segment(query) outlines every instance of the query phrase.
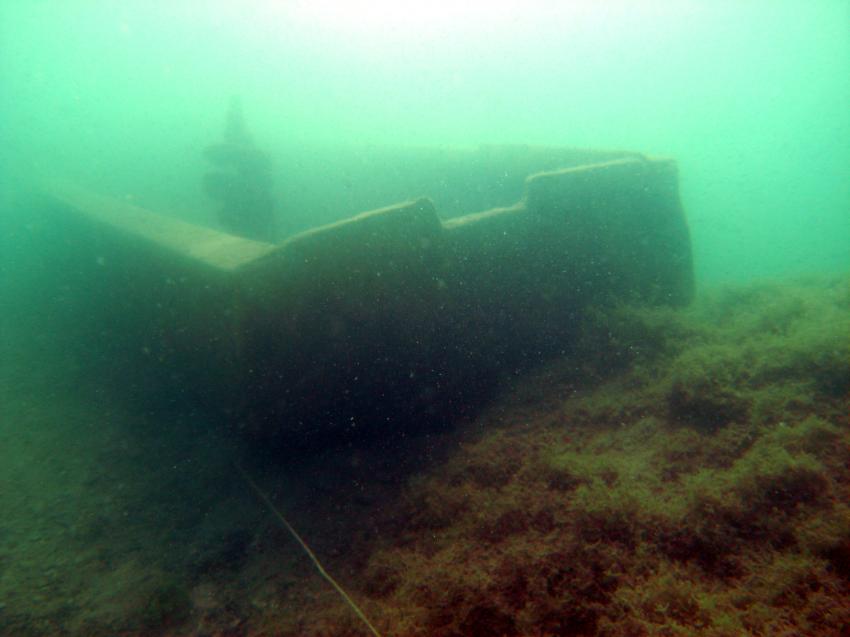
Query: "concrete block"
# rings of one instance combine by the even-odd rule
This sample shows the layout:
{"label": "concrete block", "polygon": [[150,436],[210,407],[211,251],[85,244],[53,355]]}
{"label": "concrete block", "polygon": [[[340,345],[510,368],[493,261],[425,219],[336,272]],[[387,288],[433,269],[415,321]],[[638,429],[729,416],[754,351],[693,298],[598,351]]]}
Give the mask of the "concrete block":
{"label": "concrete block", "polygon": [[675,162],[632,155],[527,176],[524,197],[513,205],[441,221],[430,199],[422,198],[363,213],[295,235],[278,245],[247,240],[178,220],[67,184],[46,185],[45,213],[70,228],[64,248],[75,255],[76,321],[89,336],[79,337],[121,374],[132,394],[176,400],[193,399],[262,439],[317,440],[363,431],[414,430],[421,422],[448,421],[474,409],[505,371],[534,364],[569,347],[585,307],[617,300],[686,304],[694,293],[690,241],[679,197]]}

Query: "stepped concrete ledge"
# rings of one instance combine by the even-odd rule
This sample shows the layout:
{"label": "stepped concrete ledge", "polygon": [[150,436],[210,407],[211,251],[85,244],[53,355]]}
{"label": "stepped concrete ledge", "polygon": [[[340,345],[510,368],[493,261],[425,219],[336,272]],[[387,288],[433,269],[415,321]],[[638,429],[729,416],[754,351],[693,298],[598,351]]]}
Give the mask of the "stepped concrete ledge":
{"label": "stepped concrete ledge", "polygon": [[274,245],[245,239],[191,224],[65,183],[45,184],[45,215],[62,229],[61,240],[46,241],[43,249],[66,254],[68,279],[60,283],[76,297],[77,342],[97,343],[89,351],[120,368],[132,389],[152,396],[191,395],[257,435],[305,438],[349,432],[354,423],[369,429],[404,429],[420,419],[450,419],[467,413],[506,369],[530,365],[565,351],[576,338],[584,308],[614,300],[677,305],[688,303],[694,292],[689,233],[679,198],[675,161],[631,155],[527,175],[524,196],[515,204],[441,220],[429,198],[420,198],[366,212],[303,232]]}

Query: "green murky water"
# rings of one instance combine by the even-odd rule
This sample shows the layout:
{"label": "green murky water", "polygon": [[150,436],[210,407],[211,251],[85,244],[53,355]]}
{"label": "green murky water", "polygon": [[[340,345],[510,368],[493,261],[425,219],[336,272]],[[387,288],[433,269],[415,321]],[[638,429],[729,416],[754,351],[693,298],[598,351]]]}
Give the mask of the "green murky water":
{"label": "green murky water", "polygon": [[[219,136],[229,96],[240,94],[255,134],[273,157],[309,144],[465,145],[511,143],[622,149],[675,157],[681,164],[684,202],[690,216],[700,281],[738,280],[847,267],[850,230],[850,114],[850,10],[844,1],[708,2],[670,0],[644,3],[481,3],[287,2],[211,3],[6,2],[0,10],[0,108],[4,191],[19,178],[56,170],[143,194],[156,203],[194,219],[204,219],[207,203],[197,185],[204,168],[201,150]],[[276,176],[281,215],[287,215],[285,160]]]}
{"label": "green murky water", "polygon": [[[836,1],[478,2],[118,2],[0,2],[0,634],[18,637],[136,635],[337,635],[368,634],[233,468],[238,458],[385,635],[397,635],[845,635],[850,628],[850,526],[846,399],[850,381],[848,275],[850,249],[850,3]],[[233,414],[223,422],[183,396],[200,392],[173,368],[164,398],[140,385],[128,361],[103,356],[97,336],[116,338],[108,324],[77,332],[86,319],[85,276],[73,269],[87,258],[108,269],[114,261],[44,219],[37,183],[60,177],[203,227],[226,228],[206,176],[225,156],[209,147],[221,142],[232,96],[240,102],[252,145],[252,205],[269,209],[276,239],[409,197],[430,196],[444,219],[515,203],[522,195],[523,159],[508,171],[482,159],[531,146],[631,151],[676,159],[693,249],[698,302],[689,309],[622,309],[578,316],[574,351],[532,372],[508,369],[493,397],[455,422],[386,443],[363,441],[304,455],[258,449]],[[448,151],[482,146],[473,166]],[[43,247],[78,245],[77,261]]]}

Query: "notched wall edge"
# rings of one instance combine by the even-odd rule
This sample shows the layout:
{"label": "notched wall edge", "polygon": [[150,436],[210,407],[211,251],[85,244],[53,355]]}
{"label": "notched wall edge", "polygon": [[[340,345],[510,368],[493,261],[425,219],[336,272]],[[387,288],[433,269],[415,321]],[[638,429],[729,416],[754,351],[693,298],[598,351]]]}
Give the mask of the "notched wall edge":
{"label": "notched wall edge", "polygon": [[690,240],[679,197],[674,161],[631,156],[611,161],[529,175],[524,198],[514,205],[441,221],[430,199],[418,199],[368,212],[296,235],[278,245],[247,240],[190,224],[64,183],[46,184],[47,213],[71,226],[72,244],[44,249],[66,249],[75,255],[78,322],[87,327],[127,377],[134,392],[147,395],[192,396],[233,418],[256,435],[306,438],[348,431],[355,421],[372,430],[405,429],[418,419],[452,419],[472,408],[505,368],[534,363],[569,348],[584,307],[613,299],[674,304],[687,303],[694,292]]}

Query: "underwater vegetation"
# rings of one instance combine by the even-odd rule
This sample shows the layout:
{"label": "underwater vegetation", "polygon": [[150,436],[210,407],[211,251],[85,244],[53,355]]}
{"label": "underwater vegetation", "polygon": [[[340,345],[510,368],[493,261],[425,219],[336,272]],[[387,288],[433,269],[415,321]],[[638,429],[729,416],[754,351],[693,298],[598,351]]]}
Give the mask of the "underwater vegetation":
{"label": "underwater vegetation", "polygon": [[[622,307],[589,312],[573,351],[529,373],[505,375],[498,398],[464,423],[386,445],[373,441],[294,460],[283,470],[257,461],[245,468],[293,524],[382,635],[452,637],[475,636],[844,636],[850,631],[850,436],[847,399],[850,388],[850,287],[846,276],[729,287],[707,291],[688,309]],[[0,635],[67,635],[320,636],[370,634],[232,469],[233,452],[198,425],[177,440],[173,423],[153,425],[109,405],[97,405],[109,418],[94,424],[83,408],[59,402],[60,388],[47,378],[32,378],[28,387],[3,385],[10,416],[22,422],[52,408],[74,425],[73,443],[33,428],[28,452],[52,441],[75,451],[65,456],[46,451],[44,467],[4,462],[0,477],[17,488],[0,492],[0,504],[18,513],[0,528]],[[66,484],[50,499],[36,489],[51,479]],[[113,428],[107,421],[132,421],[127,431]]]}
{"label": "underwater vegetation", "polygon": [[792,286],[760,284],[711,292],[689,310],[623,308],[595,316],[585,327],[585,339],[574,356],[551,365],[523,381],[453,439],[444,461],[412,478],[391,511],[381,511],[380,537],[357,578],[364,598],[373,601],[372,613],[388,634],[457,637],[468,635],[844,635],[850,628],[850,440],[846,398],[850,385],[850,290],[845,279],[821,285],[810,282]]}

